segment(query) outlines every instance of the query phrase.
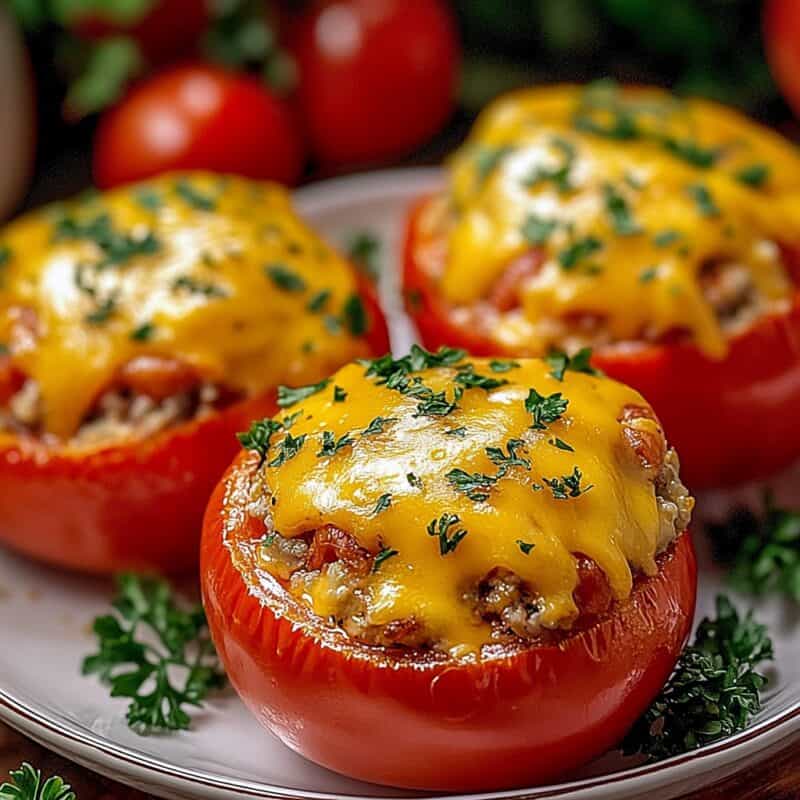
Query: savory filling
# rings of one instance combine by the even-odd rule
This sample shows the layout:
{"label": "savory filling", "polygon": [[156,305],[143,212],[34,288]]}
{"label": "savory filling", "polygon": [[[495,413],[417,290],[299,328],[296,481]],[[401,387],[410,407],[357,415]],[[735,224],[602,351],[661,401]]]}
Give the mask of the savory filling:
{"label": "savory filling", "polygon": [[[261,571],[271,574],[295,598],[331,626],[364,644],[462,653],[495,643],[553,641],[588,626],[626,599],[635,581],[658,572],[658,558],[688,526],[694,501],[680,479],[677,453],[669,447],[656,416],[634,391],[594,375],[571,376],[565,369],[591,370],[580,365],[471,359],[454,350],[430,355],[418,349],[408,360],[367,362],[366,373],[380,375],[377,392],[364,382],[363,366],[354,365],[333,376],[329,384],[298,389],[295,412],[257,424],[241,441],[261,453],[261,466],[247,493],[247,513],[265,527],[265,535],[247,545]],[[362,404],[383,412],[364,427],[337,430],[337,422],[357,420]],[[427,372],[413,364],[445,358],[455,365]],[[447,400],[455,382],[454,401]]]}

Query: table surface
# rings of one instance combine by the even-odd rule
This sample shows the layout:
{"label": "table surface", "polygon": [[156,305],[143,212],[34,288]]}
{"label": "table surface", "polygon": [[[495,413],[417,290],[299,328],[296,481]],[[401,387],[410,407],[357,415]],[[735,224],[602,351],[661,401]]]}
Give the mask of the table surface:
{"label": "table surface", "polygon": [[[27,761],[42,771],[43,776],[58,774],[71,785],[79,800],[147,800],[150,796],[123,786],[76,765],[50,752],[0,723],[0,777],[4,777],[12,769]],[[684,800],[800,800],[800,734],[788,740],[779,755],[770,758],[760,765],[684,798]]]}

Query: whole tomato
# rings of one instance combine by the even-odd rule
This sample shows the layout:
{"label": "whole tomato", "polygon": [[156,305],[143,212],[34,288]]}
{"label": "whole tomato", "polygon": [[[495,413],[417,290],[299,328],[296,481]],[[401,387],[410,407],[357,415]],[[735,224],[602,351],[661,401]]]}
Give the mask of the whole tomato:
{"label": "whole tomato", "polygon": [[302,138],[291,108],[257,79],[206,64],[192,63],[167,69],[136,85],[119,104],[102,114],[95,140],[93,158],[94,178],[99,187],[106,188],[146,178],[165,171],[187,169],[202,169],[291,184],[299,178],[304,165],[304,151]]}
{"label": "whole tomato", "polygon": [[155,64],[185,53],[195,46],[208,24],[208,0],[154,0],[145,12],[128,21],[117,18],[108,11],[95,11],[90,14],[78,16],[68,22],[74,33],[85,39],[98,40],[117,35],[127,35],[136,40],[147,59]]}
{"label": "whole tomato", "polygon": [[321,0],[314,2],[292,25],[288,44],[297,64],[299,78],[298,99],[311,146],[318,159],[330,166],[372,162],[402,154],[421,144],[442,126],[453,110],[460,51],[453,18],[444,2],[433,0]]}
{"label": "whole tomato", "polygon": [[770,0],[765,4],[764,19],[765,42],[768,58],[773,74],[786,98],[796,113],[800,116],[800,0]]}

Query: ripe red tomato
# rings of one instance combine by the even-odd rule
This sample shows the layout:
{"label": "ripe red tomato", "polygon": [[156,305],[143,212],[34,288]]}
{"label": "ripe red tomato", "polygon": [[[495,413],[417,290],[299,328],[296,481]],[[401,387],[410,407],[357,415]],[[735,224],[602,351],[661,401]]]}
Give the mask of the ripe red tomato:
{"label": "ripe red tomato", "polygon": [[203,64],[187,64],[168,69],[136,85],[119,104],[102,115],[95,139],[93,165],[95,181],[99,187],[106,188],[146,178],[170,170],[203,169],[292,184],[300,177],[304,160],[302,139],[291,108],[255,78]]}
{"label": "ripe red tomato", "polygon": [[764,20],[765,43],[769,62],[773,73],[785,97],[794,109],[796,114],[800,115],[800,0],[770,0],[765,4]]}
{"label": "ripe red tomato", "polygon": [[[662,422],[668,438],[680,454],[683,475],[688,485],[694,489],[735,485],[773,475],[800,457],[800,426],[796,425],[794,410],[800,406],[800,287],[789,311],[763,318],[731,340],[728,354],[721,361],[708,358],[691,342],[610,346],[597,348],[591,362],[608,375],[637,389],[651,403]],[[437,275],[443,270],[448,248],[437,233],[426,234],[420,222],[424,201],[410,215],[404,255],[404,288],[406,304],[426,347],[433,350],[442,345],[466,348],[475,355],[530,355],[506,349],[458,318],[438,289]],[[785,263],[796,284],[800,286],[800,254],[784,250]],[[742,425],[742,419],[750,419],[750,424]]]}
{"label": "ripe red tomato", "polygon": [[377,783],[428,790],[473,792],[542,782],[586,762],[617,744],[665,683],[689,634],[695,605],[696,565],[690,535],[684,532],[658,560],[658,573],[636,579],[632,595],[588,628],[565,637],[560,643],[506,648],[476,661],[427,658],[423,655],[360,645],[310,612],[257,564],[257,549],[246,545],[264,537],[264,523],[246,512],[247,489],[258,463],[251,453],[241,453],[213,494],[205,516],[201,546],[201,581],[210,630],[232,684],[255,715],[292,749],[322,765],[352,777]]}
{"label": "ripe red tomato", "polygon": [[452,112],[458,71],[459,47],[452,15],[441,0],[319,0],[300,16],[291,31],[289,44],[299,70],[298,98],[312,149],[324,164],[335,165],[373,162],[410,151],[437,131]]}
{"label": "ripe red tomato", "polygon": [[141,17],[129,23],[121,22],[100,10],[86,16],[81,16],[70,21],[70,26],[76,35],[89,40],[100,40],[110,36],[123,34],[134,38],[139,44],[144,55],[152,62],[157,63],[186,53],[189,49],[194,47],[208,24],[208,4],[206,0],[155,0],[149,10]]}

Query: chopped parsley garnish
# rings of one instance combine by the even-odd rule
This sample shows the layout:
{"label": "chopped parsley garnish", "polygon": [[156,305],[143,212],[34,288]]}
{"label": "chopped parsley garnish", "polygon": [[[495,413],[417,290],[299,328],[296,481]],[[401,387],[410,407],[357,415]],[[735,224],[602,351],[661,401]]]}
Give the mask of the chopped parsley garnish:
{"label": "chopped parsley garnish", "polygon": [[622,236],[636,235],[641,233],[642,229],[636,222],[633,216],[628,203],[624,196],[617,191],[611,184],[605,184],[604,189],[605,206],[614,232]]}
{"label": "chopped parsley garnish", "polygon": [[293,293],[302,292],[306,290],[306,284],[303,278],[299,275],[291,270],[283,264],[277,263],[264,266],[264,271],[276,287],[284,291]]}
{"label": "chopped parsley garnish", "polygon": [[153,190],[148,188],[141,188],[134,193],[134,197],[136,201],[140,206],[149,211],[157,211],[162,207],[163,203],[161,196]]}
{"label": "chopped parsley garnish", "polygon": [[758,595],[773,593],[783,594],[800,603],[800,512],[777,508],[769,493],[764,499],[764,508],[759,514],[745,508],[735,509],[724,523],[711,524],[707,528],[712,544],[715,559],[729,567],[729,581],[736,589]]}
{"label": "chopped parsley garnish", "polygon": [[334,386],[333,401],[336,403],[344,402],[347,397],[347,392],[343,388],[338,386]]}
{"label": "chopped parsley garnish", "polygon": [[472,364],[468,364],[457,368],[458,372],[454,379],[456,383],[460,384],[466,388],[480,388],[489,391],[497,388],[508,383],[506,379],[499,379],[481,375],[476,373]]}
{"label": "chopped parsley garnish", "polygon": [[458,438],[465,438],[467,433],[467,428],[463,426],[455,427],[454,428],[446,429],[444,433],[449,436],[454,436]]}
{"label": "chopped parsley garnish", "polygon": [[558,255],[558,260],[561,267],[565,270],[569,270],[573,269],[592,255],[603,249],[603,242],[593,235],[589,235],[574,241],[561,251]]}
{"label": "chopped parsley garnish", "polygon": [[529,244],[536,245],[542,245],[547,241],[557,228],[559,224],[557,220],[543,218],[530,213],[522,225],[520,231],[523,237]]}
{"label": "chopped parsley garnish", "polygon": [[452,401],[448,400],[444,391],[434,393],[433,391],[417,383],[417,387],[426,391],[416,393],[417,396],[422,398],[416,409],[414,416],[426,416],[437,417],[446,416],[456,410],[457,406],[457,401],[460,395],[454,397]]}
{"label": "chopped parsley garnish", "polygon": [[653,761],[681,754],[726,737],[745,729],[753,715],[761,708],[760,693],[768,681],[757,669],[762,662],[772,660],[774,656],[772,643],[765,626],[756,622],[751,611],[743,619],[727,597],[719,595],[716,600],[716,619],[704,618],[700,624],[693,643],[684,650],[670,679],[650,707],[632,728],[623,743],[623,751],[628,754],[643,754]]}
{"label": "chopped parsley garnish", "polygon": [[242,432],[237,434],[237,438],[242,446],[246,449],[257,452],[260,457],[259,467],[264,462],[267,453],[269,449],[272,437],[275,433],[288,426],[271,419],[261,419],[263,420],[254,421],[247,432]]}
{"label": "chopped parsley garnish", "polygon": [[639,274],[638,279],[639,283],[645,284],[649,283],[656,279],[658,275],[658,268],[654,266],[643,269]]}
{"label": "chopped parsley garnish", "polygon": [[313,295],[308,302],[306,307],[309,312],[314,313],[319,313],[325,310],[326,305],[330,299],[332,292],[328,289],[324,289]]}
{"label": "chopped parsley garnish", "polygon": [[524,181],[524,185],[528,188],[533,188],[545,182],[552,182],[561,194],[571,190],[570,175],[576,153],[574,145],[561,137],[553,137],[550,144],[561,152],[563,159],[562,163],[555,167],[536,166]]}
{"label": "chopped parsley garnish", "polygon": [[489,362],[489,366],[492,371],[496,373],[504,373],[520,366],[518,362],[514,361],[493,360]]}
{"label": "chopped parsley garnish", "polygon": [[279,444],[278,454],[272,460],[268,462],[268,467],[277,467],[281,466],[298,454],[304,445],[306,438],[306,433],[294,438],[288,431]]}
{"label": "chopped parsley garnish", "polygon": [[679,231],[672,229],[666,229],[659,232],[653,236],[653,241],[654,245],[660,248],[665,248],[675,243],[681,239],[682,235]]}
{"label": "chopped parsley garnish", "polygon": [[278,397],[277,402],[279,407],[284,408],[290,407],[295,404],[322,391],[330,384],[330,378],[325,378],[318,383],[294,388],[281,385],[278,388]]}
{"label": "chopped parsley garnish", "polygon": [[211,211],[216,208],[216,204],[213,198],[195,188],[187,180],[180,180],[175,183],[175,191],[185,202],[196,209],[204,211]]}
{"label": "chopped parsley garnish", "polygon": [[384,493],[379,497],[373,510],[370,516],[376,516],[390,507],[392,503],[392,497],[390,493]]}
{"label": "chopped parsley garnish", "polygon": [[367,315],[362,300],[357,294],[352,294],[345,303],[343,310],[343,317],[345,325],[352,336],[360,336],[366,333],[368,329],[368,324]]}
{"label": "chopped parsley garnish", "polygon": [[108,297],[96,306],[94,310],[85,315],[85,320],[92,325],[103,325],[112,317],[115,312],[117,307],[117,303],[115,297]]}
{"label": "chopped parsley garnish", "polygon": [[445,513],[439,519],[435,519],[430,522],[427,527],[427,534],[432,537],[438,537],[439,543],[440,555],[444,556],[454,551],[458,545],[469,532],[464,529],[457,529],[451,533],[450,529],[455,526],[461,521],[458,515]]}
{"label": "chopped parsley garnish", "polygon": [[421,489],[423,485],[421,480],[415,473],[411,472],[406,475],[407,482],[414,488]]}
{"label": "chopped parsley garnish", "polygon": [[543,477],[543,481],[551,490],[554,498],[561,499],[576,498],[588,492],[593,488],[593,483],[582,487],[581,483],[583,476],[578,466],[575,466],[572,474],[549,479]]}
{"label": "chopped parsley garnish", "polygon": [[558,449],[569,452],[574,452],[574,448],[566,442],[556,436],[552,439],[548,440],[549,443],[554,446]]}
{"label": "chopped parsley garnish", "polygon": [[530,427],[536,430],[544,430],[548,424],[555,422],[563,415],[567,408],[569,401],[562,397],[561,392],[553,393],[546,397],[542,395],[535,389],[531,388],[525,402],[525,408],[533,417],[533,423]]}
{"label": "chopped parsley garnish", "polygon": [[350,433],[345,433],[337,439],[331,431],[324,431],[322,435],[322,442],[320,450],[317,453],[317,457],[330,457],[334,455],[344,448],[353,445],[354,439]]}
{"label": "chopped parsley garnish", "polygon": [[132,330],[129,336],[130,340],[142,342],[150,341],[154,336],[156,329],[155,325],[151,322],[145,322]]}
{"label": "chopped parsley garnish", "polygon": [[750,187],[757,188],[763,186],[768,179],[770,174],[770,167],[762,163],[756,163],[743,168],[737,171],[734,177],[740,182]]}
{"label": "chopped parsley garnish", "polygon": [[445,476],[454,489],[464,494],[470,499],[476,502],[484,502],[488,500],[491,488],[497,483],[498,477],[481,473],[469,473],[464,470],[459,468],[455,468],[448,472]]}
{"label": "chopped parsley garnish", "polygon": [[224,289],[210,282],[200,281],[188,275],[184,275],[177,278],[172,285],[173,291],[184,290],[191,294],[195,294],[202,295],[209,298],[218,297],[226,297],[227,295]]}
{"label": "chopped parsley garnish", "polygon": [[525,448],[525,443],[519,439],[509,439],[506,445],[507,453],[500,447],[488,447],[485,449],[488,457],[494,464],[500,467],[497,478],[503,477],[511,467],[520,466],[530,470],[531,464],[530,460],[520,455],[517,451]]}
{"label": "chopped parsley garnish", "polygon": [[709,217],[716,217],[721,214],[708,187],[700,183],[688,185],[686,191],[696,204],[698,211],[702,216]]}
{"label": "chopped parsley garnish", "polygon": [[43,782],[40,770],[25,762],[18,769],[9,771],[10,782],[5,782],[0,785],[0,800],[76,800],[76,796],[69,785],[59,776],[52,776]]}
{"label": "chopped parsley garnish", "polygon": [[707,169],[713,166],[719,158],[720,154],[719,148],[705,147],[690,139],[675,139],[671,137],[662,137],[661,143],[665,150],[695,167]]}
{"label": "chopped parsley garnish", "polygon": [[[93,629],[98,641],[99,651],[83,660],[82,675],[95,674],[111,687],[111,696],[130,698],[127,714],[128,725],[138,732],[187,729],[191,723],[184,706],[201,706],[209,691],[225,684],[211,640],[202,607],[198,604],[187,607],[177,602],[168,584],[160,579],[124,574],[117,578],[118,593],[112,604],[116,613],[95,618]],[[142,689],[146,686],[152,686],[148,692]]]}
{"label": "chopped parsley garnish", "polygon": [[536,544],[526,542],[520,539],[516,539],[516,543],[523,554],[529,555],[534,548]]}
{"label": "chopped parsley garnish", "polygon": [[361,436],[369,436],[383,433],[386,425],[397,421],[397,418],[390,418],[379,416],[374,418],[362,432]]}
{"label": "chopped parsley garnish", "polygon": [[0,245],[0,268],[4,267],[10,262],[12,255],[11,248],[7,245]]}
{"label": "chopped parsley garnish", "polygon": [[377,236],[367,231],[361,231],[352,235],[347,244],[347,254],[351,261],[373,280],[377,278],[380,272],[378,263],[381,247],[381,243]]}
{"label": "chopped parsley garnish", "polygon": [[393,557],[399,555],[399,551],[388,547],[384,547],[376,555],[373,562],[372,573],[377,572],[380,567],[384,562]]}
{"label": "chopped parsley garnish", "polygon": [[596,376],[603,374],[591,366],[592,348],[586,347],[578,351],[571,357],[561,351],[551,351],[546,357],[546,362],[551,369],[550,375],[557,380],[563,381],[564,375],[566,371],[571,371]]}
{"label": "chopped parsley garnish", "polygon": [[513,151],[513,148],[509,146],[501,146],[497,147],[478,147],[474,160],[477,174],[479,181],[484,181],[499,164],[504,157]]}

